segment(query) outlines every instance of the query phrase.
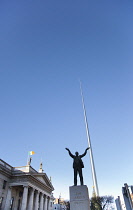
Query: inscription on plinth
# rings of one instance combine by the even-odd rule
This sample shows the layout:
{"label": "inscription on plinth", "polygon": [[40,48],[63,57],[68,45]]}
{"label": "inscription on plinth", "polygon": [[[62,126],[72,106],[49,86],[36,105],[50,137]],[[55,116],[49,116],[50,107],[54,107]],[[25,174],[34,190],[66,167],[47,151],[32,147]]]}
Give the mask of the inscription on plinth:
{"label": "inscription on plinth", "polygon": [[70,210],[90,210],[90,205],[89,196],[88,189],[86,185],[83,185],[79,186],[73,186],[69,188],[70,196]]}

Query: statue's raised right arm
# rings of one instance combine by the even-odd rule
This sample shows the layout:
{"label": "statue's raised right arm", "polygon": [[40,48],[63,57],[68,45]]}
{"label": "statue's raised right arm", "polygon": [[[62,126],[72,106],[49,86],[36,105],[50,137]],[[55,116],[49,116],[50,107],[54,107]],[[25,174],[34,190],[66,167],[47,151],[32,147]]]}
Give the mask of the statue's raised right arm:
{"label": "statue's raised right arm", "polygon": [[74,158],[74,156],[68,148],[65,148],[68,152],[71,157]]}

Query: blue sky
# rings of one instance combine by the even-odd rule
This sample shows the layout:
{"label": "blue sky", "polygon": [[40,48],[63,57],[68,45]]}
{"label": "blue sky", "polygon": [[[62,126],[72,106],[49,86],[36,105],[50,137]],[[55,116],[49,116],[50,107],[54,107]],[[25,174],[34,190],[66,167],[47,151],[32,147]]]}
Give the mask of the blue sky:
{"label": "blue sky", "polygon": [[[0,26],[1,30],[0,35],[0,136],[1,144],[0,148],[1,158],[13,166],[21,166],[26,164],[27,156],[28,151],[32,150],[36,152],[32,161],[32,166],[38,170],[41,158],[43,161],[44,172],[51,178],[55,189],[54,196],[58,197],[60,193],[65,198],[69,198],[69,186],[73,185],[73,177],[72,160],[65,151],[65,147],[69,147],[73,154],[77,150],[81,155],[87,146],[87,141],[81,99],[79,84],[79,79],[81,79],[82,83],[91,138],[100,195],[111,195],[118,196],[121,192],[121,188],[124,183],[133,184],[132,176],[133,172],[132,162],[133,134],[133,102],[132,97],[133,87],[132,83],[133,75],[133,1],[128,1],[104,0],[98,1],[82,0],[27,0],[22,1],[13,0],[11,1],[0,1]],[[83,158],[85,168],[83,171],[84,177],[84,183],[89,187],[90,197],[92,194],[92,181],[89,158],[89,155]]]}

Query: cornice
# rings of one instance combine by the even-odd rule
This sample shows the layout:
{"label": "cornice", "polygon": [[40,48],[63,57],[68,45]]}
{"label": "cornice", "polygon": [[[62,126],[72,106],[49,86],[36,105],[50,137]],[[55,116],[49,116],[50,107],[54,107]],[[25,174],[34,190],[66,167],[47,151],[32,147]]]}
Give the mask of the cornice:
{"label": "cornice", "polygon": [[[28,173],[26,174],[27,173],[23,174],[13,175],[11,178],[11,182],[9,183],[13,183],[12,180],[13,182],[13,178],[15,183],[15,179],[20,178],[23,180],[24,178],[24,182],[27,182],[29,186],[31,182],[33,184],[36,186],[37,186],[43,190],[45,189],[45,190],[49,192],[49,193],[53,191],[54,189],[52,185],[50,186],[47,185],[42,182],[33,175],[35,174],[30,174]],[[36,175],[38,175],[37,173]],[[17,180],[16,181],[17,183]]]}

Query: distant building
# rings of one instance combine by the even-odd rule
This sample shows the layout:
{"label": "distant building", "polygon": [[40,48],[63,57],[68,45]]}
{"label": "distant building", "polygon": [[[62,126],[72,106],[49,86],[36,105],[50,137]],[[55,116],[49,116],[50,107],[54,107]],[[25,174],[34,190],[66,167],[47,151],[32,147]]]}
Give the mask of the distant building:
{"label": "distant building", "polygon": [[125,182],[124,187],[122,187],[122,191],[125,204],[126,210],[132,210],[133,208],[133,202],[132,198],[133,190],[133,186],[131,185],[132,186],[128,186],[127,182],[126,184]]}
{"label": "distant building", "polygon": [[55,198],[54,200],[54,204],[59,204],[59,198]]}
{"label": "distant building", "polygon": [[133,210],[133,185],[129,185],[126,183],[125,182],[124,187],[122,187],[123,200],[121,196],[121,199],[119,195],[118,198],[115,200],[116,204],[117,210],[126,210],[124,209],[129,210]]}
{"label": "distant building", "polygon": [[66,210],[67,209],[65,200],[64,199],[63,197],[62,199],[60,195],[59,198],[55,198],[54,201],[53,210]]}
{"label": "distant building", "polygon": [[60,195],[59,198],[55,198],[54,200],[54,204],[59,204],[63,205],[65,202],[64,198],[60,198],[62,197]]}
{"label": "distant building", "polygon": [[63,197],[62,199],[60,195],[59,200],[59,204],[61,205],[65,205],[65,201]]}
{"label": "distant building", "polygon": [[64,205],[58,204],[54,204],[53,206],[53,210],[66,210],[68,208]]}
{"label": "distant building", "polygon": [[117,209],[118,210],[122,210],[122,206],[120,198],[120,196],[118,196],[118,197],[115,201]]}
{"label": "distant building", "polygon": [[52,210],[53,208],[53,204],[54,198],[52,192],[54,189],[50,180],[47,176],[46,173],[43,173],[42,164],[40,164],[40,168],[38,172],[30,166],[30,161],[28,165],[20,167],[13,167],[4,161],[0,159],[0,210]]}

